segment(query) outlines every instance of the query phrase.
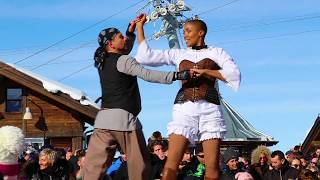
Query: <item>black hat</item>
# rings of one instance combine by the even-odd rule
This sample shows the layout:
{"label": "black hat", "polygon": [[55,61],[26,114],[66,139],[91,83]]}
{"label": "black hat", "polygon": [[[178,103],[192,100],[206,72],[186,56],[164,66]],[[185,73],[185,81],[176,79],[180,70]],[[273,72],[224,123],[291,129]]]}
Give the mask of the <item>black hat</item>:
{"label": "black hat", "polygon": [[238,150],[234,147],[230,147],[224,152],[223,156],[225,164],[226,163],[230,160],[232,159],[239,158],[239,154]]}
{"label": "black hat", "polygon": [[116,28],[108,28],[103,30],[99,33],[98,40],[98,42],[101,47],[105,46],[106,45],[108,41],[112,40],[115,36],[117,34],[121,32]]}

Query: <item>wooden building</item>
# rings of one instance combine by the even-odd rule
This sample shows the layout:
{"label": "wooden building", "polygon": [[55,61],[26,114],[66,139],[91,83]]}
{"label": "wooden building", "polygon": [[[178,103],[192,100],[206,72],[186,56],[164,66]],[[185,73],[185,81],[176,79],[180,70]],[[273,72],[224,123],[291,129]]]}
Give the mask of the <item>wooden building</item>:
{"label": "wooden building", "polygon": [[[73,149],[81,148],[83,144],[83,134],[85,122],[93,125],[95,117],[98,111],[98,107],[93,103],[80,91],[54,81],[52,81],[28,71],[7,64],[0,61],[0,126],[9,125],[20,127],[24,132],[27,141],[32,142],[42,143],[48,142],[55,147],[63,148],[71,145]],[[25,112],[30,110],[32,114],[32,119],[23,118]]]}
{"label": "wooden building", "polygon": [[314,123],[314,124],[310,130],[302,145],[302,152],[306,155],[311,155],[309,154],[315,152],[317,148],[320,148],[320,117],[319,114]]}

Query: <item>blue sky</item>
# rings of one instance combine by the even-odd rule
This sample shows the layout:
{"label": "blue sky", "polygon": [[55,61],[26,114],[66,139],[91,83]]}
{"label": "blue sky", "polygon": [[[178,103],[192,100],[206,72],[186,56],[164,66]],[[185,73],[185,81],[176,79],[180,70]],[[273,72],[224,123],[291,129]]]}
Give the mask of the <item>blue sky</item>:
{"label": "blue sky", "polygon": [[[242,71],[242,81],[240,90],[237,94],[220,82],[220,90],[222,95],[228,103],[258,130],[274,137],[280,143],[271,149],[280,149],[284,151],[302,142],[320,111],[320,82],[319,78],[320,56],[319,46],[320,38],[320,2],[316,0],[306,0],[296,1],[284,0],[280,1],[274,0],[239,0],[223,7],[222,6],[232,1],[222,0],[208,1],[185,0],[186,4],[192,8],[192,12],[185,13],[187,17],[197,14],[208,24],[207,44],[224,48],[236,61]],[[0,59],[8,63],[14,63],[65,38],[105,19],[105,21],[51,48],[16,64],[30,70],[50,60],[50,64],[39,67],[32,71],[84,91],[93,99],[100,97],[100,86],[96,70],[90,66],[93,62],[92,57],[97,44],[97,35],[101,29],[112,26],[117,27],[124,32],[127,24],[148,1],[143,1],[121,13],[118,12],[140,1],[137,0],[119,1],[110,0],[64,1],[60,0],[46,1],[39,1],[16,0],[8,1],[0,0]],[[179,87],[179,83],[168,85],[151,84],[139,80],[143,109],[139,116],[144,126],[145,136],[149,136],[153,131],[159,130],[166,135],[166,126],[171,118],[171,109],[175,95]],[[150,41],[151,48],[168,49],[167,41],[163,38],[157,41]],[[158,30],[161,22],[147,23],[146,30],[147,37]],[[160,67],[161,70],[174,70],[174,67]],[[84,67],[89,67],[69,77],[72,73]],[[148,7],[143,12],[150,12]],[[200,14],[212,9],[216,9],[206,13]],[[135,54],[135,48],[131,54]]]}

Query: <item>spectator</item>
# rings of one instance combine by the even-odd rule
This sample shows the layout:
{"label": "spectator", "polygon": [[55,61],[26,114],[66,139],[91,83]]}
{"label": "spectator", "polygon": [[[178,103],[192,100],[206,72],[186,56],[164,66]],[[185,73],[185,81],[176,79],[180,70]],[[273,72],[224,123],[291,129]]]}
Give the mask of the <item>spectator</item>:
{"label": "spectator", "polygon": [[122,153],[121,156],[121,161],[122,161],[120,166],[118,170],[115,171],[113,176],[109,176],[112,177],[112,180],[129,180],[128,169],[128,163],[127,165],[128,158],[127,154]]}
{"label": "spectator", "polygon": [[36,173],[36,170],[38,166],[38,152],[36,152],[36,150],[33,151],[29,149],[27,149],[23,154],[23,159],[21,159],[21,171],[19,175],[22,178],[27,179],[31,179],[33,174]]}
{"label": "spectator", "polygon": [[316,173],[313,172],[307,169],[302,169],[301,172],[300,172],[298,177],[297,180],[317,180],[319,179],[316,174]]}
{"label": "spectator", "polygon": [[293,153],[300,157],[301,156],[303,155],[302,150],[302,146],[300,145],[296,145],[293,149]]}
{"label": "spectator", "polygon": [[317,148],[314,154],[313,155],[314,158],[319,158],[320,156],[320,148]]}
{"label": "spectator", "polygon": [[162,140],[154,140],[156,141],[152,141],[150,146],[151,154],[151,177],[154,179],[160,179],[163,168],[167,158],[165,152],[164,146],[165,148],[165,146]]}
{"label": "spectator", "polygon": [[276,151],[274,151],[271,155],[272,170],[267,172],[264,176],[264,180],[283,180],[296,179],[300,171],[292,167],[290,167],[288,162],[285,158],[285,156],[283,152],[278,150]]}
{"label": "spectator", "polygon": [[235,179],[235,175],[240,172],[244,172],[244,170],[240,167],[239,162],[239,152],[234,147],[230,147],[224,152],[223,156],[224,162],[226,167],[225,168],[221,177],[221,180],[233,180]]}
{"label": "spectator", "polygon": [[240,172],[236,174],[235,177],[236,180],[254,180],[250,173],[246,172]]}
{"label": "spectator", "polygon": [[269,165],[271,162],[271,153],[269,149],[265,146],[258,146],[257,148],[252,151],[251,158],[252,166],[251,166],[253,177],[254,175],[255,179],[263,179],[263,177],[269,169]]}
{"label": "spectator", "polygon": [[[150,150],[150,147],[153,141],[162,141],[163,147],[165,151],[167,150],[168,146],[168,140],[163,138],[161,132],[157,131],[154,131],[151,136],[151,137],[148,138],[148,146]],[[149,151],[152,152],[152,149]]]}
{"label": "spectator", "polygon": [[301,163],[300,159],[296,158],[294,159],[293,159],[291,163],[291,167],[295,168],[299,170],[301,169]]}
{"label": "spectator", "polygon": [[307,159],[303,156],[300,157],[301,167],[302,169],[306,169],[309,164],[308,160],[305,160]]}
{"label": "spectator", "polygon": [[317,167],[318,163],[318,158],[312,158],[310,163],[308,167],[306,168],[312,171],[313,172],[319,172],[318,165]]}
{"label": "spectator", "polygon": [[292,160],[296,158],[297,157],[297,153],[296,155],[292,150],[290,150],[286,152],[285,155],[286,160],[290,163],[288,164],[291,164]]}
{"label": "spectator", "polygon": [[68,162],[69,168],[71,174],[75,175],[78,170],[79,170],[78,161],[78,157],[75,155],[74,155],[71,147],[67,147],[66,149],[65,147],[65,158]]}
{"label": "spectator", "polygon": [[181,170],[184,166],[192,161],[193,157],[194,148],[190,147],[188,147],[185,152],[183,156],[182,160],[179,165],[179,169]]}
{"label": "spectator", "polygon": [[204,154],[202,144],[197,144],[195,150],[195,156],[193,156],[190,162],[186,161],[184,161],[185,163],[184,167],[181,169],[178,175],[178,180],[203,180],[205,173]]}
{"label": "spectator", "polygon": [[154,131],[151,136],[148,140],[148,142],[154,141],[157,140],[162,140],[162,136],[161,132],[157,131]]}
{"label": "spectator", "polygon": [[238,161],[240,162],[238,163],[241,163],[243,168],[247,171],[250,171],[251,167],[251,160],[246,156],[240,156]]}
{"label": "spectator", "polygon": [[[121,167],[122,169],[122,174],[125,174],[126,178],[128,177],[128,172],[125,172],[125,168],[120,166],[127,166],[126,163],[126,162],[128,159],[127,155],[123,153],[121,153],[121,154],[118,158],[113,161],[111,165],[107,170],[107,175],[111,177],[115,177],[113,176],[118,172]],[[126,165],[121,165],[124,164]],[[117,176],[119,176],[118,174]]]}
{"label": "spectator", "polygon": [[68,167],[66,160],[58,158],[57,153],[57,152],[51,149],[47,148],[41,151],[39,155],[39,166],[35,174],[32,176],[32,180],[69,180]]}
{"label": "spectator", "polygon": [[76,180],[82,180],[83,178],[83,171],[85,163],[85,152],[80,152],[77,154],[78,160],[78,162],[77,163],[79,167],[79,169],[76,173]]}

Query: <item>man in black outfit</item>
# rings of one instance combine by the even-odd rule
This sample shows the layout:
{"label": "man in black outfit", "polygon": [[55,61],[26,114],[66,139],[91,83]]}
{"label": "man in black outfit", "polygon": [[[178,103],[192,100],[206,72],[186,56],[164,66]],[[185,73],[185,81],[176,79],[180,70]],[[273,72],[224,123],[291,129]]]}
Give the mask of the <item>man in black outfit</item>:
{"label": "man in black outfit", "polygon": [[279,150],[275,150],[271,155],[272,170],[267,172],[264,176],[264,180],[284,180],[295,179],[297,178],[299,174],[299,170],[289,166],[289,162],[285,159],[285,156],[283,152]]}

